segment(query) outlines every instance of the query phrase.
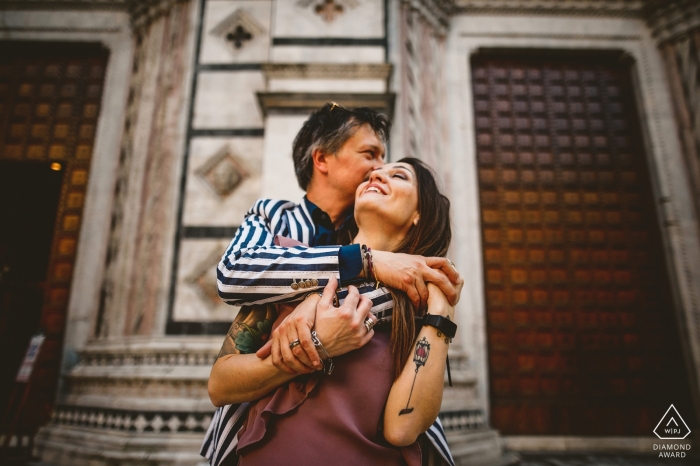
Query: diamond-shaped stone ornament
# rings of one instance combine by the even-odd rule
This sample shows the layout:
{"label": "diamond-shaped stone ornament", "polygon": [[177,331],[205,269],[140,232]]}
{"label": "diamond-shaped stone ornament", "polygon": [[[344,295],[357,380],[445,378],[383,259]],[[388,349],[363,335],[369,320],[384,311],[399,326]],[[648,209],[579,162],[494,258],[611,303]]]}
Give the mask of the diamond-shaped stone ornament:
{"label": "diamond-shaped stone ornament", "polygon": [[241,160],[232,152],[228,146],[224,146],[195,171],[195,173],[215,195],[222,199],[232,194],[235,190],[249,175],[248,171]]}
{"label": "diamond-shaped stone ornament", "polygon": [[225,43],[229,50],[235,55],[248,43],[258,36],[265,32],[264,27],[251,15],[242,9],[238,9],[218,23],[209,33],[218,38]]}
{"label": "diamond-shaped stone ornament", "polygon": [[214,308],[222,303],[221,299],[219,298],[215,271],[221,256],[221,248],[215,246],[211,251],[203,260],[196,265],[188,277],[184,280],[191,285],[201,300],[210,308]]}

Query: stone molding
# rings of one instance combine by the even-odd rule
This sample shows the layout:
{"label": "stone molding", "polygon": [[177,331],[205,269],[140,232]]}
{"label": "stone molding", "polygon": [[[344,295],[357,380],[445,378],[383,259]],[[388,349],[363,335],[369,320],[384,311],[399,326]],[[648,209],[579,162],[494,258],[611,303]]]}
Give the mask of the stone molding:
{"label": "stone molding", "polygon": [[377,79],[388,80],[392,74],[393,65],[386,63],[371,64],[365,63],[350,64],[330,63],[267,63],[262,65],[262,70],[267,80],[272,79]]}
{"label": "stone molding", "polygon": [[334,102],[347,107],[369,107],[375,110],[386,114],[391,118],[393,114],[395,93],[336,93],[332,92],[322,93],[287,92],[257,92],[257,98],[264,116],[271,114],[305,114],[310,113],[329,102]]}
{"label": "stone molding", "polygon": [[204,459],[198,453],[203,437],[201,432],[190,433],[186,432],[165,433],[120,431],[98,429],[67,425],[57,425],[52,423],[36,435],[35,452],[47,464],[78,466],[144,466],[190,466],[203,463]]}
{"label": "stone molding", "polygon": [[660,42],[664,42],[675,38],[686,33],[695,28],[700,27],[700,3],[696,0],[648,0],[646,10],[647,22],[652,31],[653,36]]}
{"label": "stone molding", "polygon": [[138,31],[148,26],[155,20],[167,13],[177,3],[190,0],[52,0],[0,0],[0,10],[99,10],[126,11],[130,14],[133,31]]}
{"label": "stone molding", "polygon": [[464,14],[475,13],[516,14],[540,14],[609,16],[640,17],[645,5],[645,0],[454,0],[455,6],[455,12]]}
{"label": "stone molding", "polygon": [[138,338],[114,340],[108,339],[95,341],[79,352],[80,366],[136,366],[143,365],[150,366],[154,365],[185,366],[199,365],[209,367],[214,363],[221,345],[221,336],[200,338],[195,337],[183,338]]}
{"label": "stone molding", "polygon": [[0,0],[0,10],[90,10],[110,10],[125,11],[127,8],[126,4],[132,0],[37,0]]}

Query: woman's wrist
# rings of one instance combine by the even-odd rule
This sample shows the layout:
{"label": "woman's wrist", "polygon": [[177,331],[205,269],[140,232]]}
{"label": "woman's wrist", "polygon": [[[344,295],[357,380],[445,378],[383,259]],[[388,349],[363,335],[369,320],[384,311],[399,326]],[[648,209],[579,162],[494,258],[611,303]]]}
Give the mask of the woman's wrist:
{"label": "woman's wrist", "polygon": [[433,315],[438,315],[451,319],[449,320],[454,320],[454,308],[445,302],[445,305],[431,306],[429,305],[426,312]]}

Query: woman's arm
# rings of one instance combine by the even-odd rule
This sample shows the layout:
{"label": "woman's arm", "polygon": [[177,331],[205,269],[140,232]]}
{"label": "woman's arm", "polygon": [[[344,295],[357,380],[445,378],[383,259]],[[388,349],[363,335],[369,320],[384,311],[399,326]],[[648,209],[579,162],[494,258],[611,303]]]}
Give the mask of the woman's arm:
{"label": "woman's arm", "polygon": [[298,374],[290,374],[280,371],[272,364],[271,357],[260,359],[254,354],[269,338],[274,322],[278,317],[274,304],[241,309],[230,328],[218,357],[211,371],[208,386],[209,397],[216,407],[258,399],[272,390],[294,378]]}
{"label": "woman's arm", "polygon": [[[396,446],[404,446],[412,444],[420,434],[426,431],[438,416],[442,400],[446,359],[450,340],[435,327],[425,326],[419,332],[413,352],[400,375],[391,388],[384,413],[384,437],[390,443]],[[453,320],[454,310],[438,287],[429,282],[428,310],[429,314],[446,316]],[[423,365],[415,363],[414,359],[425,360]]]}

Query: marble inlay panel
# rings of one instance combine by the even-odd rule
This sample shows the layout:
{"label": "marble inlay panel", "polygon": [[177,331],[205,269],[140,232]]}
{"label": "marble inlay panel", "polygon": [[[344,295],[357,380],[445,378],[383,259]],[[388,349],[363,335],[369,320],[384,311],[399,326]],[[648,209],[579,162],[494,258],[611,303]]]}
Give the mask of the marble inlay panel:
{"label": "marble inlay panel", "polygon": [[351,92],[364,93],[373,92],[382,93],[386,91],[386,81],[379,79],[275,79],[269,81],[268,91],[273,92]]}
{"label": "marble inlay panel", "polygon": [[270,61],[280,63],[383,63],[385,60],[385,51],[383,46],[298,46],[279,46],[273,47],[270,53]]}
{"label": "marble inlay panel", "polygon": [[240,307],[226,305],[218,296],[216,284],[216,267],[230,240],[186,240],[181,241],[180,252],[180,259],[178,267],[176,293],[173,314],[173,321],[233,321]]}
{"label": "marble inlay panel", "polygon": [[193,127],[198,129],[215,128],[259,128],[263,126],[262,116],[256,101],[255,92],[264,90],[264,82],[262,72],[258,71],[242,71],[218,72],[201,72],[199,76],[194,106],[194,112]]}
{"label": "marble inlay panel", "polygon": [[210,226],[233,226],[240,225],[246,212],[260,196],[261,186],[261,175],[263,156],[263,138],[195,138],[191,141],[183,221],[183,225]]}
{"label": "marble inlay panel", "polygon": [[384,37],[384,0],[284,0],[276,3],[274,11],[274,37]]}
{"label": "marble inlay panel", "polygon": [[[217,63],[262,62],[267,60],[270,43],[270,1],[207,1],[202,32],[202,46],[200,58],[200,62],[204,64]],[[242,33],[248,33],[251,37],[247,38]],[[241,46],[236,48],[237,38]],[[231,37],[227,37],[230,32],[234,33]],[[235,31],[241,26],[240,33]]]}

